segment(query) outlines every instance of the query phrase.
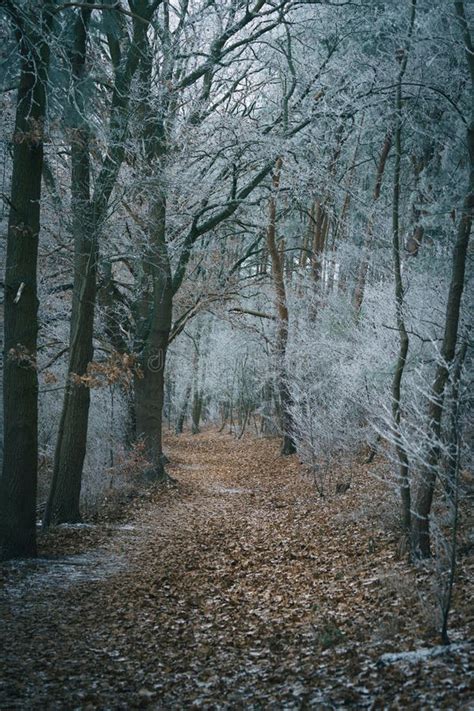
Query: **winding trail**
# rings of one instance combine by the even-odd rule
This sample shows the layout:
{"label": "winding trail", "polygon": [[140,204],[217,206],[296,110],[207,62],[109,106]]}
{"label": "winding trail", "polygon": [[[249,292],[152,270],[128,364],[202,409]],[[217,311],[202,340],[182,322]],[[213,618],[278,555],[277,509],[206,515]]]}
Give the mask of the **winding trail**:
{"label": "winding trail", "polygon": [[[392,538],[380,526],[378,514],[383,506],[382,491],[361,465],[354,468],[350,489],[344,494],[319,499],[310,478],[304,477],[296,458],[280,458],[277,442],[247,439],[239,442],[224,434],[207,432],[199,436],[170,437],[171,472],[179,481],[178,487],[152,492],[136,506],[129,524],[104,527],[99,548],[57,558],[2,566],[0,709],[202,709],[468,708],[469,653],[460,651],[413,666],[377,664],[382,654],[420,646],[424,612],[417,607],[414,577],[406,563],[396,560]],[[86,527],[73,531],[79,544],[88,531]]]}

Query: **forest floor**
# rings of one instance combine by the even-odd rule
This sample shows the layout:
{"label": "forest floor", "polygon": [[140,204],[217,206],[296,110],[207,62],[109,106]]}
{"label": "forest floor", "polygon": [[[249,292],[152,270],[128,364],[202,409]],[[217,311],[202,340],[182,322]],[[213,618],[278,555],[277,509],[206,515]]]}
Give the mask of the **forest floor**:
{"label": "forest floor", "polygon": [[[435,599],[425,592],[429,575],[397,557],[394,532],[383,521],[391,512],[384,488],[364,463],[354,464],[350,488],[344,493],[320,498],[295,457],[281,458],[275,440],[234,439],[228,435],[208,432],[169,438],[170,472],[179,482],[175,487],[150,488],[126,509],[126,518],[75,527],[61,527],[40,536],[40,559],[1,565],[0,709],[322,709],[359,708],[474,709],[473,666],[473,608],[469,596],[473,565],[473,555],[462,560],[451,619],[453,644],[445,650],[434,646]],[[399,658],[382,655],[422,649],[431,650]],[[337,482],[350,474],[340,470]]]}

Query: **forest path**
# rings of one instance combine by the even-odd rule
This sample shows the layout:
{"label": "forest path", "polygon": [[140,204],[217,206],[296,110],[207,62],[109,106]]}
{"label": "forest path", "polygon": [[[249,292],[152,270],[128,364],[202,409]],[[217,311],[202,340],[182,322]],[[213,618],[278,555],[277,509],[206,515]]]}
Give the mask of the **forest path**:
{"label": "forest path", "polygon": [[[394,560],[393,544],[367,509],[368,486],[373,498],[378,490],[362,466],[356,467],[350,488],[345,494],[320,500],[311,481],[303,476],[296,458],[280,458],[277,442],[248,439],[237,441],[227,435],[208,432],[198,436],[170,437],[171,470],[180,486],[155,493],[137,508],[129,525],[110,526],[100,549],[63,559],[4,566],[4,585],[0,605],[2,617],[2,664],[0,700],[1,709],[176,709],[351,708],[404,706],[450,708],[450,695],[465,673],[466,655],[453,655],[447,684],[439,675],[439,658],[414,669],[396,665],[381,666],[376,663],[383,652],[396,651],[416,638],[417,620],[405,614],[412,601],[408,565]],[[87,537],[87,527],[73,534]]]}

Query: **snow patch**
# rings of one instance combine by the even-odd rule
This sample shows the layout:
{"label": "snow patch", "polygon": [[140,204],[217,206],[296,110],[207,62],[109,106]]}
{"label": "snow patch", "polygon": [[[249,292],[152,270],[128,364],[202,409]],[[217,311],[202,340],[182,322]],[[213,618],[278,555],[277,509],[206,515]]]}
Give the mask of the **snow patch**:
{"label": "snow patch", "polygon": [[224,494],[245,494],[252,493],[251,489],[232,487],[226,487],[222,485],[216,485],[212,487],[213,492]]}
{"label": "snow patch", "polygon": [[[57,525],[57,528],[70,529],[91,529],[96,528],[96,524],[86,523],[63,523]],[[43,524],[42,520],[38,520],[36,524],[37,528],[42,528]]]}
{"label": "snow patch", "polygon": [[115,574],[125,567],[124,559],[118,556],[109,554],[99,551],[93,551],[89,553],[74,555],[54,559],[50,558],[42,558],[14,561],[5,564],[5,568],[20,574],[19,579],[5,585],[2,592],[2,596],[13,601],[19,598],[23,598],[27,595],[35,595],[39,592],[48,591],[55,588],[63,590],[84,582],[99,581]]}
{"label": "snow patch", "polygon": [[467,647],[469,643],[454,643],[447,645],[441,645],[429,648],[422,648],[412,651],[397,653],[387,653],[382,655],[379,660],[379,663],[383,665],[388,664],[399,663],[397,662],[415,663],[454,652],[461,651]]}

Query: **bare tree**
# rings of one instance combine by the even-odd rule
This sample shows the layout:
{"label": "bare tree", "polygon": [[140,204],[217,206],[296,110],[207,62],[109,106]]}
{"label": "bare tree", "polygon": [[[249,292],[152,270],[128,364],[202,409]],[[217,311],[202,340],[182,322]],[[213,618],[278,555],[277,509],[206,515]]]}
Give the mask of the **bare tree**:
{"label": "bare tree", "polygon": [[395,157],[392,217],[392,248],[395,283],[395,295],[397,327],[399,336],[399,351],[392,383],[392,411],[394,431],[395,446],[399,463],[399,473],[403,528],[408,540],[410,536],[411,524],[411,496],[409,474],[409,463],[407,451],[402,442],[400,431],[401,415],[401,383],[406,363],[409,346],[409,339],[404,317],[404,289],[401,268],[400,205],[402,146],[402,85],[407,66],[409,48],[414,27],[416,12],[416,0],[412,0],[410,20],[406,46],[399,53],[400,67],[397,80],[395,104],[395,118],[394,139]]}
{"label": "bare tree", "polygon": [[40,214],[44,135],[47,110],[46,88],[50,53],[50,36],[52,21],[51,6],[43,2],[32,2],[28,8],[17,7],[14,3],[6,3],[5,9],[14,27],[20,59],[20,82],[17,94],[15,127],[13,137],[13,169],[8,227],[5,284],[4,398],[4,457],[0,493],[0,557],[31,556],[36,554],[36,498],[38,447],[37,424],[38,410],[37,345],[38,320],[37,275],[38,240],[40,229]]}
{"label": "bare tree", "polygon": [[464,288],[468,248],[472,227],[474,208],[474,47],[463,1],[458,0],[454,5],[465,48],[466,59],[470,77],[471,112],[466,128],[467,163],[469,170],[468,184],[453,251],[450,283],[443,338],[439,362],[432,385],[428,413],[428,427],[427,436],[429,449],[426,458],[426,464],[420,474],[420,479],[414,507],[413,533],[415,554],[422,558],[429,557],[431,553],[429,520],[441,454],[441,433],[445,394],[456,350],[463,292]]}
{"label": "bare tree", "polygon": [[74,294],[71,327],[68,374],[55,455],[53,477],[44,520],[45,527],[51,523],[72,522],[80,520],[79,502],[84,458],[86,449],[90,399],[90,391],[83,379],[93,356],[93,340],[99,246],[99,240],[107,215],[108,204],[124,158],[131,82],[138,67],[148,25],[159,1],[138,0],[133,6],[133,37],[122,58],[119,38],[110,37],[111,55],[115,64],[115,80],[110,111],[109,146],[91,198],[89,194],[89,175],[90,167],[88,130],[85,104],[81,86],[87,49],[87,8],[79,10],[75,23],[75,44],[71,59],[75,92],[74,99],[77,110],[72,143],[73,225],[75,244]]}

